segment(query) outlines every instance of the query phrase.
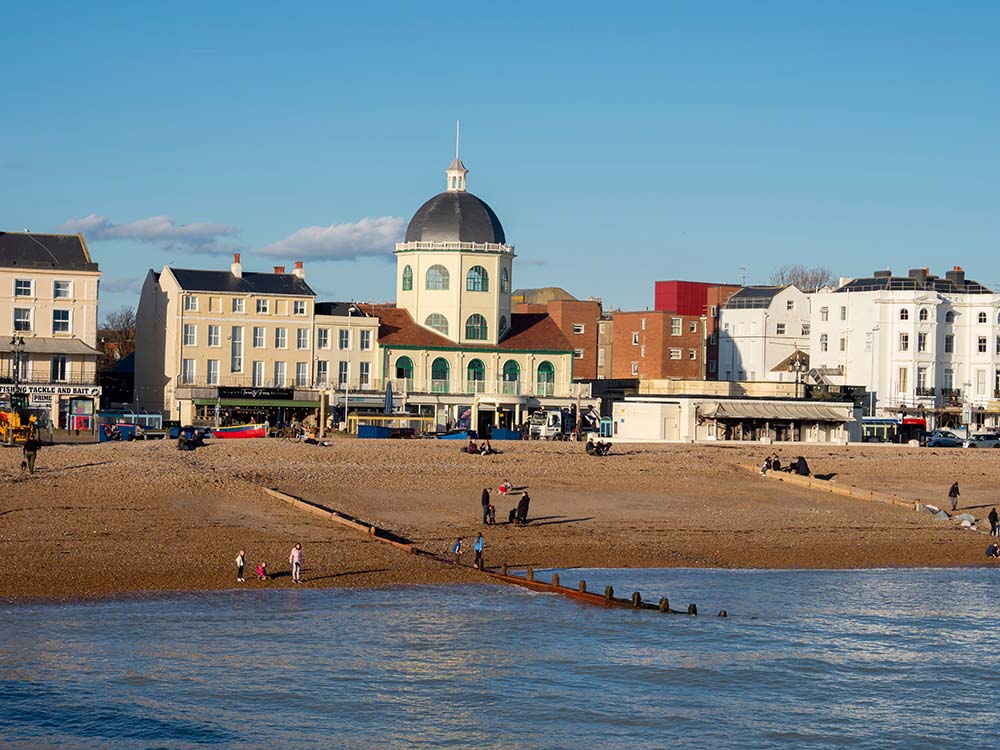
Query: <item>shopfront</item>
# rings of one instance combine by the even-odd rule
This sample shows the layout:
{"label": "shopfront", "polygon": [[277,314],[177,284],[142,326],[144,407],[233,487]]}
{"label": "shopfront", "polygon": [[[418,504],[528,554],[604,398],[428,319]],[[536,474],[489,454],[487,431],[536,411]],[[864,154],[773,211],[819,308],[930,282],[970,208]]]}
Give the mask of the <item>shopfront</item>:
{"label": "shopfront", "polygon": [[[311,417],[318,420],[320,404],[318,393],[298,393],[293,389],[276,388],[228,387],[219,386],[217,397],[193,398],[192,422],[199,425],[226,426],[252,423],[257,424],[266,423],[273,427],[290,423],[294,420],[302,422]],[[303,398],[302,395],[316,395],[315,399]]]}
{"label": "shopfront", "polygon": [[0,395],[5,409],[15,408],[35,416],[40,427],[58,429],[81,430],[93,430],[95,426],[94,418],[102,390],[101,386],[77,386],[55,383],[45,384],[0,384]]}

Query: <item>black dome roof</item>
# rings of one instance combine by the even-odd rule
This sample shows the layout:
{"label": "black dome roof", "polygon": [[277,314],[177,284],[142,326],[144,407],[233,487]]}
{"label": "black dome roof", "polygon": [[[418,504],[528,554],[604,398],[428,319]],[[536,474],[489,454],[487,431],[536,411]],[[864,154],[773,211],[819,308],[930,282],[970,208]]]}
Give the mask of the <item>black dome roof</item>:
{"label": "black dome roof", "polygon": [[447,191],[432,197],[419,208],[408,225],[405,237],[405,242],[465,242],[506,244],[504,231],[499,219],[489,205],[473,194],[463,191]]}

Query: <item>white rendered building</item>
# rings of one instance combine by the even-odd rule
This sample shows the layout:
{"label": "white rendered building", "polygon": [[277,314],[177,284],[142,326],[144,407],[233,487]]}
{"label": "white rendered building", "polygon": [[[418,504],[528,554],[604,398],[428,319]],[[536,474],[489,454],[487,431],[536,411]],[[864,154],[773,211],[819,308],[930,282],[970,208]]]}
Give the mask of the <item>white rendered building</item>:
{"label": "white rendered building", "polygon": [[799,353],[806,364],[810,337],[810,313],[809,296],[794,286],[768,286],[764,287],[744,287],[731,296],[720,311],[718,372],[720,380],[743,381],[795,381],[797,374],[788,368],[788,362]]}
{"label": "white rendered building", "polygon": [[923,413],[938,424],[995,424],[994,408],[1000,383],[1000,296],[977,282],[966,279],[964,271],[956,266],[942,278],[929,274],[927,269],[912,269],[906,277],[893,276],[891,271],[877,271],[870,277],[843,281],[835,290],[822,290],[813,294],[810,350],[812,370],[831,384],[864,386],[871,395],[866,411],[877,416]]}

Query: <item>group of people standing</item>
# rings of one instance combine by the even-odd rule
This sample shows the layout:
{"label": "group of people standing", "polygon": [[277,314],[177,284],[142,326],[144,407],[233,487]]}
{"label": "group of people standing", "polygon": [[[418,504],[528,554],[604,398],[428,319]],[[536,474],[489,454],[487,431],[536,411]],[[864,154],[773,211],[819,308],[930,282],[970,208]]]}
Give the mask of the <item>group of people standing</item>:
{"label": "group of people standing", "polygon": [[[508,523],[520,526],[526,525],[528,521],[528,513],[531,499],[527,491],[522,490],[517,506],[510,509],[508,516]],[[482,515],[482,521],[484,525],[496,525],[496,511],[491,499],[491,492],[490,488],[484,488],[481,495]],[[513,485],[507,480],[497,488],[500,495],[506,497],[513,493]]]}
{"label": "group of people standing", "polygon": [[[303,560],[302,548],[300,543],[296,543],[291,550],[289,556],[289,563],[291,567],[291,575],[293,583],[301,583],[301,572]],[[245,582],[244,574],[247,565],[246,558],[246,554],[244,549],[240,549],[238,554],[235,560],[237,569],[237,582]],[[262,581],[267,580],[271,577],[268,572],[266,561],[261,560],[258,564],[255,572],[257,579]]]}

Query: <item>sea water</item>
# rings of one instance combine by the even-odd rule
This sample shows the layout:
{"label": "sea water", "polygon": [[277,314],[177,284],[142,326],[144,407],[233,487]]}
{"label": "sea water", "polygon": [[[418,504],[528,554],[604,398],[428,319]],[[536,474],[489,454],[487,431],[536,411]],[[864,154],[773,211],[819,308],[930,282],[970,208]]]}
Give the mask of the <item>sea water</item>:
{"label": "sea water", "polygon": [[270,590],[255,582],[235,591],[132,598],[95,603],[0,605],[0,746],[7,748],[573,748],[856,748],[1000,748],[1000,569],[838,571],[588,570],[560,572],[564,585],[585,578],[593,591],[612,583],[620,596],[639,590],[648,601],[667,595],[676,610],[697,602],[698,617],[602,608],[506,586],[403,587],[380,590]]}

